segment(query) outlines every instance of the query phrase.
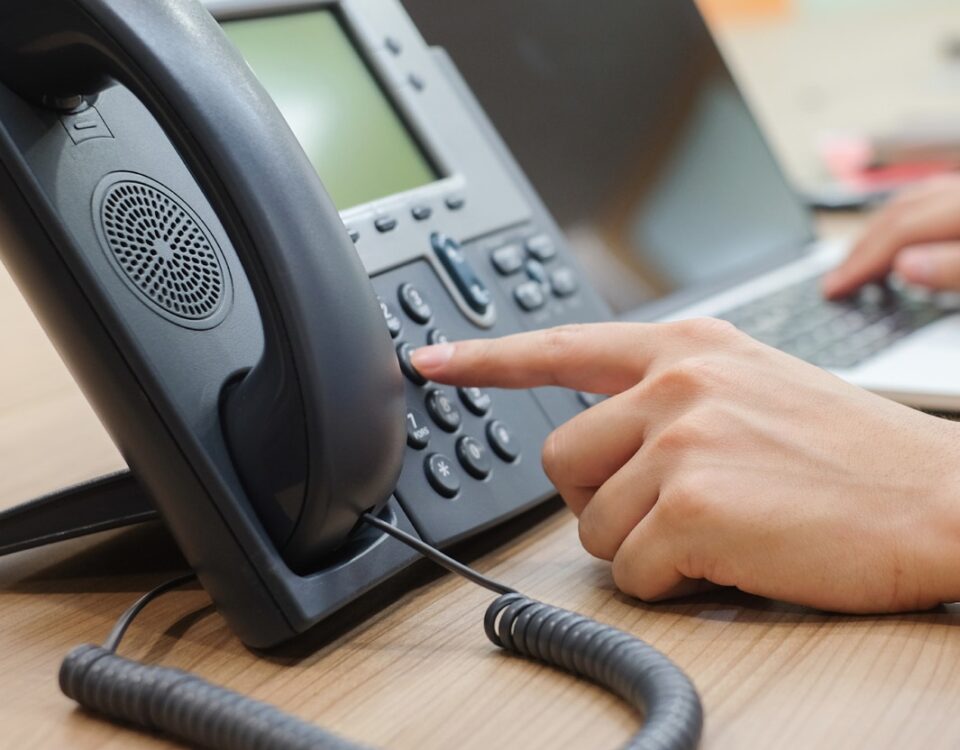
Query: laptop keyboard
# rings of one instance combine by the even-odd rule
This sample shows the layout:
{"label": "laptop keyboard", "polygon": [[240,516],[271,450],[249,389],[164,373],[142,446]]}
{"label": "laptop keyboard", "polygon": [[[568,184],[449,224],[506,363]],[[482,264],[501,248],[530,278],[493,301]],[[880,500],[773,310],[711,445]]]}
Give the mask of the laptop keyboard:
{"label": "laptop keyboard", "polygon": [[873,284],[863,288],[856,296],[840,301],[828,301],[822,298],[820,277],[813,277],[725,312],[719,316],[761,341],[821,367],[835,369],[850,368],[866,360],[912,332],[941,318],[950,311],[887,285]]}

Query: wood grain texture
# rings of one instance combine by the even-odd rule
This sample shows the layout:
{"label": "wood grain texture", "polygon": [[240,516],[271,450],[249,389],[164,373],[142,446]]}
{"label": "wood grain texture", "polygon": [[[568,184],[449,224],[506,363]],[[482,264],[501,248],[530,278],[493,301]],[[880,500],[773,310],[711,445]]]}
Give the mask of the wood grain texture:
{"label": "wood grain texture", "polygon": [[[574,520],[561,511],[477,560],[478,567],[541,599],[588,614],[645,638],[674,658],[693,678],[704,698],[707,715],[704,748],[782,747],[791,748],[960,747],[960,607],[909,615],[863,618],[827,615],[730,592],[718,592],[677,603],[646,607],[615,592],[607,565],[591,560],[579,547]],[[238,643],[200,589],[173,592],[152,605],[136,623],[121,651],[146,661],[193,670],[208,679],[273,703],[357,740],[392,748],[614,748],[631,734],[639,718],[599,689],[497,652],[484,638],[480,622],[490,594],[446,575],[397,592],[382,609],[355,609],[338,618],[339,634],[315,632],[276,652],[255,654]],[[167,747],[167,742],[106,723],[77,709],[57,690],[56,675],[60,660],[76,644],[102,641],[115,619],[139,593],[183,570],[183,563],[162,527],[154,524],[0,558],[0,748],[92,748]],[[122,466],[122,461],[10,282],[0,272],[0,350],[7,354],[0,376],[0,503],[6,507],[30,496]]]}

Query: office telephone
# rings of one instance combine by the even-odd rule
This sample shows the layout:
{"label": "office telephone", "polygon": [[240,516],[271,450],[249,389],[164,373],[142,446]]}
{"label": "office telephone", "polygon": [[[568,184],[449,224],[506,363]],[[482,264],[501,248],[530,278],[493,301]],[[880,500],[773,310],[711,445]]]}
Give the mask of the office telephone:
{"label": "office telephone", "polygon": [[610,311],[584,280],[560,233],[441,51],[428,49],[397,0],[237,0],[200,4],[191,0],[38,0],[0,5],[0,249],[8,266],[220,612],[245,644],[269,647],[306,630],[409,565],[418,554],[390,534],[442,548],[531,508],[556,494],[539,466],[539,449],[548,432],[589,405],[580,395],[558,389],[527,391],[452,390],[426,382],[408,361],[411,348],[450,339],[498,335],[567,322],[603,320]]}

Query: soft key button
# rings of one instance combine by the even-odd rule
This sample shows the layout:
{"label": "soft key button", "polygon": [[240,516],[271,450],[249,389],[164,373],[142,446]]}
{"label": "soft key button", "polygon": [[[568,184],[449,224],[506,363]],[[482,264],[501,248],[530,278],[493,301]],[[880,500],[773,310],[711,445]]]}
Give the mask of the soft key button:
{"label": "soft key button", "polygon": [[432,214],[432,210],[429,206],[423,205],[416,205],[411,208],[411,216],[417,221],[423,221],[430,218]]}
{"label": "soft key button", "polygon": [[476,312],[481,315],[485,314],[490,306],[492,299],[489,289],[478,277],[466,259],[459,243],[451,237],[441,233],[432,233],[431,238],[432,246],[439,260],[470,307]]}
{"label": "soft key button", "polygon": [[454,194],[446,197],[444,202],[448,209],[452,211],[456,211],[462,209],[465,204],[465,199],[463,195],[459,194]]}
{"label": "soft key button", "polygon": [[382,233],[390,232],[397,227],[397,220],[390,216],[381,216],[376,219],[374,223],[377,230]]}

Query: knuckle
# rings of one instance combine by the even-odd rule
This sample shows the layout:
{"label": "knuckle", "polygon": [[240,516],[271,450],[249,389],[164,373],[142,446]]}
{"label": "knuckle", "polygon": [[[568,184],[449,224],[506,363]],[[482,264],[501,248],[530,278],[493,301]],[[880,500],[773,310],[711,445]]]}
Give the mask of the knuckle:
{"label": "knuckle", "polygon": [[654,588],[653,583],[646,574],[642,559],[635,554],[631,554],[621,551],[613,559],[611,569],[612,578],[616,587],[625,594],[643,601],[654,601],[660,593]]}
{"label": "knuckle", "polygon": [[703,434],[700,428],[700,420],[687,415],[683,415],[658,433],[652,440],[652,450],[661,456],[672,457],[687,453],[698,446],[703,439]]}
{"label": "knuckle", "polygon": [[687,472],[682,479],[678,480],[671,486],[661,492],[660,510],[662,519],[665,524],[674,528],[688,528],[692,523],[702,519],[711,512],[713,504],[709,481],[705,481],[695,473]]}
{"label": "knuckle", "polygon": [[692,318],[672,324],[680,335],[698,342],[708,342],[725,341],[736,336],[739,332],[735,326],[728,321],[716,318],[702,317],[704,318]]}
{"label": "knuckle", "polygon": [[887,216],[883,217],[881,229],[882,237],[885,242],[891,245],[897,245],[902,244],[911,233],[913,222],[911,213],[902,207],[898,207],[890,212]]}
{"label": "knuckle", "polygon": [[551,359],[563,361],[576,352],[579,343],[582,339],[584,325],[580,324],[569,324],[548,329],[542,333],[541,342],[545,354]]}
{"label": "knuckle", "polygon": [[[497,342],[492,339],[476,339],[467,346],[459,344],[458,352],[469,367],[478,367],[495,360]],[[464,353],[469,356],[463,357]]]}
{"label": "knuckle", "polygon": [[649,383],[649,388],[655,392],[688,398],[702,394],[709,389],[720,385],[723,381],[725,376],[721,365],[715,358],[704,356],[694,356],[683,359],[654,376]]}
{"label": "knuckle", "polygon": [[890,199],[881,210],[878,217],[881,218],[897,215],[910,207],[921,193],[920,186],[912,186],[912,187],[902,191]]}
{"label": "knuckle", "polygon": [[591,506],[589,504],[579,518],[578,527],[578,533],[581,545],[591,555],[600,559],[610,560],[612,556],[609,551],[602,525],[595,512],[590,511]]}
{"label": "knuckle", "polygon": [[563,449],[564,439],[559,428],[548,434],[543,446],[541,460],[544,471],[549,479],[555,484],[560,476],[563,463]]}
{"label": "knuckle", "polygon": [[632,559],[624,554],[618,554],[613,560],[611,568],[611,572],[614,583],[617,588],[624,593],[642,599],[644,598],[637,583],[636,576],[636,566],[632,564]]}

